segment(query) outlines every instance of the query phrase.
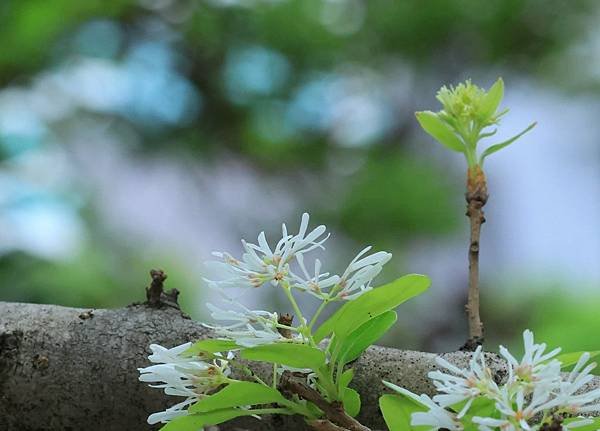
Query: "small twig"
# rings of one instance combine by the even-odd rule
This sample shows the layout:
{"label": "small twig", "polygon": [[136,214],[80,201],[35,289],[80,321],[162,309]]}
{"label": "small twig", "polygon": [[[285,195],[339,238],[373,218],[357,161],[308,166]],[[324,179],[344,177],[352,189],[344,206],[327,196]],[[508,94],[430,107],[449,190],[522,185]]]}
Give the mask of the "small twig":
{"label": "small twig", "polygon": [[[296,394],[302,398],[315,404],[318,408],[322,410],[330,422],[338,426],[338,428],[319,428],[322,430],[339,430],[339,429],[351,431],[371,431],[371,430],[346,413],[341,403],[337,401],[332,402],[326,401],[318,391],[305,385],[301,378],[289,372],[284,372],[280,381],[280,387],[283,392]],[[318,424],[317,425],[325,426],[328,424]]]}
{"label": "small twig", "polygon": [[484,216],[483,207],[486,203],[488,199],[488,195],[486,179],[481,167],[477,166],[468,170],[466,199],[467,203],[467,215],[470,220],[469,269],[469,279],[468,298],[466,306],[469,328],[469,339],[461,350],[474,350],[477,346],[482,344],[484,339],[483,334],[483,325],[480,318],[479,277],[479,261],[480,239],[481,226],[486,221]]}

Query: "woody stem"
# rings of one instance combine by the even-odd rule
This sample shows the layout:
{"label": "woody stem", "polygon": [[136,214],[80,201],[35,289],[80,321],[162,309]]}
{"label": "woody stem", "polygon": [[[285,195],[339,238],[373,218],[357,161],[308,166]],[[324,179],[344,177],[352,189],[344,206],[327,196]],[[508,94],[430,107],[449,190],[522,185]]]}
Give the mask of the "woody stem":
{"label": "woody stem", "polygon": [[466,199],[467,203],[467,215],[470,221],[470,239],[468,256],[469,260],[469,270],[468,297],[466,308],[468,318],[469,334],[469,339],[463,348],[470,350],[483,343],[483,325],[480,318],[479,268],[479,258],[481,226],[485,221],[483,207],[486,203],[488,198],[487,185],[485,176],[479,165],[469,169],[468,173]]}

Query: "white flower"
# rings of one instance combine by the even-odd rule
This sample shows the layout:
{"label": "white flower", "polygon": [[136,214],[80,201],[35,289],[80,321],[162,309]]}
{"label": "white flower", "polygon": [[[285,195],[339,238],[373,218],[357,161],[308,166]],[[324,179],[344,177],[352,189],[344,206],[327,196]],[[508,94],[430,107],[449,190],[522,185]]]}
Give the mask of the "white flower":
{"label": "white flower", "polygon": [[214,330],[217,335],[233,340],[240,346],[249,347],[272,343],[276,341],[286,341],[287,339],[281,335],[277,329],[278,325],[278,317],[277,313],[271,313],[267,311],[257,310],[250,310],[235,301],[229,303],[242,309],[242,313],[232,310],[223,310],[207,302],[207,306],[211,311],[211,316],[218,321],[234,322],[228,325],[204,325]]}
{"label": "white flower", "polygon": [[181,354],[191,346],[190,342],[170,349],[154,344],[150,346],[153,353],[149,356],[150,361],[156,364],[143,368],[137,368],[140,373],[139,380],[143,382],[152,383],[150,387],[163,389],[166,395],[185,397],[184,401],[170,407],[163,412],[154,413],[148,417],[148,423],[166,422],[176,417],[188,414],[186,408],[195,402],[205,393],[220,386],[228,381],[230,373],[227,359],[232,359],[232,353],[227,354],[227,358],[217,357],[211,362],[207,362],[196,356],[189,357]]}
{"label": "white flower", "polygon": [[321,273],[321,262],[319,259],[315,259],[314,268],[314,275],[310,275],[304,263],[304,259],[302,254],[298,254],[296,259],[304,277],[296,274],[290,271],[290,273],[294,282],[293,287],[306,292],[320,299],[324,299],[328,297],[328,290],[339,283],[340,277],[337,275],[330,276],[330,273]]}
{"label": "white flower", "polygon": [[596,363],[591,363],[585,366],[590,358],[590,354],[585,351],[580,357],[577,363],[566,379],[560,383],[560,387],[555,400],[555,404],[571,414],[585,413],[600,410],[600,387],[587,392],[581,392],[581,389],[595,377],[589,373],[596,367]]}
{"label": "white flower", "polygon": [[[381,272],[383,265],[392,258],[390,253],[380,252],[365,256],[371,247],[364,248],[350,263],[342,275],[332,275],[328,272],[321,272],[321,261],[316,258],[313,271],[308,272],[304,259],[304,254],[317,248],[324,248],[323,243],[329,238],[325,226],[321,225],[309,232],[308,230],[309,214],[303,213],[298,235],[289,235],[285,224],[282,225],[282,237],[273,249],[269,246],[263,231],[258,235],[258,245],[242,241],[245,252],[240,260],[225,252],[216,252],[212,254],[221,260],[209,263],[216,271],[216,280],[205,279],[211,288],[242,287],[260,287],[265,284],[279,285],[304,291],[322,300],[351,300],[371,289],[371,282]],[[300,271],[290,268],[294,259]]]}
{"label": "white flower", "polygon": [[512,424],[524,430],[532,429],[528,423],[536,414],[549,408],[548,401],[552,394],[544,387],[538,387],[529,398],[529,403],[526,405],[526,396],[525,389],[521,388],[512,399],[513,397],[508,386],[503,386],[501,401],[496,403],[496,409],[502,414],[504,418],[509,420]]}
{"label": "white flower", "polygon": [[219,271],[219,280],[207,280],[212,287],[259,287],[268,282],[277,285],[290,279],[289,266],[291,260],[316,248],[323,248],[322,244],[328,239],[329,235],[324,235],[327,229],[322,225],[307,233],[309,218],[309,214],[303,213],[298,235],[289,235],[285,224],[282,225],[282,237],[273,249],[269,246],[263,231],[258,235],[258,244],[254,244],[241,240],[245,251],[240,261],[227,252],[214,252],[213,255],[220,258],[220,262],[214,262],[213,266]]}
{"label": "white flower", "polygon": [[389,382],[384,381],[383,383],[390,388],[399,393],[412,399],[430,410],[426,412],[417,412],[412,414],[411,419],[411,425],[416,426],[429,426],[431,430],[437,430],[443,428],[453,431],[459,431],[463,429],[463,426],[454,414],[441,407],[425,394],[417,395],[407,390]]}
{"label": "white flower", "polygon": [[499,419],[483,417],[474,416],[471,421],[479,425],[479,430],[484,431],[489,431],[495,428],[499,428],[503,431],[516,431],[517,429],[513,424],[506,419]]}
{"label": "white flower", "polygon": [[154,413],[148,416],[147,421],[150,425],[158,423],[165,423],[178,417],[182,416],[186,416],[188,413],[186,408],[198,400],[195,398],[188,398],[180,403],[174,405],[161,412]]}
{"label": "white flower", "polygon": [[[585,386],[595,377],[590,374],[596,365],[595,363],[588,364],[590,353],[583,353],[574,368],[568,375],[561,373],[562,364],[555,358],[560,349],[545,353],[546,345],[534,343],[533,333],[527,329],[523,334],[525,352],[521,360],[517,360],[507,349],[501,347],[500,352],[507,361],[509,375],[506,383],[501,386],[497,386],[490,369],[486,365],[481,346],[474,352],[467,368],[459,368],[440,357],[436,359],[438,365],[449,372],[433,371],[428,374],[439,393],[431,400],[424,395],[418,397],[413,394],[412,398],[428,407],[430,411],[423,413],[413,413],[411,423],[415,425],[439,426],[444,421],[452,422],[463,420],[475,399],[487,399],[494,403],[495,411],[492,417],[475,416],[471,418],[481,431],[490,431],[496,429],[503,431],[538,431],[543,424],[534,422],[538,418],[548,418],[555,414],[571,416],[600,410],[600,388],[584,391]],[[578,420],[562,425],[565,431],[593,423],[589,418],[579,417]],[[461,402],[465,402],[460,412],[449,416],[443,415],[447,408],[453,408]],[[390,384],[385,383],[390,387],[410,397],[409,392]]]}
{"label": "white flower", "polygon": [[187,350],[192,344],[191,341],[183,344],[169,349],[159,345],[155,344],[151,344],[149,347],[152,352],[153,353],[147,357],[153,363],[174,363],[179,362],[183,363],[190,362],[191,358],[184,356],[180,355]]}
{"label": "white flower", "polygon": [[508,380],[509,384],[518,381],[516,380],[534,385],[542,385],[555,386],[560,380],[560,362],[551,359],[560,353],[561,349],[557,348],[548,353],[544,353],[546,347],[545,343],[535,345],[533,333],[529,330],[525,330],[523,334],[525,352],[523,358],[519,361],[504,347],[500,345],[500,354],[507,360],[509,375]]}
{"label": "white flower", "polygon": [[350,263],[340,278],[339,285],[339,291],[337,291],[337,297],[341,299],[350,300],[356,298],[372,288],[370,284],[375,277],[381,272],[383,265],[389,261],[392,257],[391,253],[385,252],[378,252],[362,258],[371,248],[370,246],[362,250]]}
{"label": "white flower", "polygon": [[450,371],[452,374],[444,373],[440,371],[434,371],[427,374],[433,381],[434,385],[440,394],[432,398],[443,407],[448,407],[463,401],[467,399],[467,402],[457,416],[459,418],[463,417],[467,412],[475,398],[482,395],[486,395],[492,398],[498,397],[499,389],[493,378],[490,368],[485,365],[485,358],[481,346],[478,346],[471,359],[469,365],[469,369],[462,369],[457,367],[440,357],[435,358],[438,365]]}

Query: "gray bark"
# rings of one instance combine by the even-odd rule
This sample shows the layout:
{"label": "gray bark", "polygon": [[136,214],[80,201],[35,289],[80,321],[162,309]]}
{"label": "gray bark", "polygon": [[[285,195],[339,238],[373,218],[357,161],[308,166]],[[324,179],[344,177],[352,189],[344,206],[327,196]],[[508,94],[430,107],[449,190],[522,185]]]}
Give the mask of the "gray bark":
{"label": "gray bark", "polygon": [[[57,306],[0,302],[0,430],[77,430],[90,429],[139,431],[154,429],[145,422],[150,413],[163,410],[178,401],[138,381],[137,367],[148,366],[148,344],[155,343],[168,347],[210,336],[209,331],[177,309],[170,307],[155,309],[140,305],[110,310],[94,310],[91,315],[84,309]],[[353,364],[357,374],[351,386],[360,392],[363,406],[358,420],[373,429],[385,429],[378,406],[378,396],[387,391],[381,382],[383,378],[417,393],[434,393],[426,374],[435,368],[435,354],[378,347],[372,347]],[[224,431],[244,429],[259,430],[303,430],[307,428],[300,418],[276,417],[260,421],[250,418],[221,426]],[[462,352],[443,354],[451,362],[464,365],[469,355]],[[503,362],[490,354],[491,367],[501,379],[504,368]],[[255,371],[262,373],[260,366]]]}

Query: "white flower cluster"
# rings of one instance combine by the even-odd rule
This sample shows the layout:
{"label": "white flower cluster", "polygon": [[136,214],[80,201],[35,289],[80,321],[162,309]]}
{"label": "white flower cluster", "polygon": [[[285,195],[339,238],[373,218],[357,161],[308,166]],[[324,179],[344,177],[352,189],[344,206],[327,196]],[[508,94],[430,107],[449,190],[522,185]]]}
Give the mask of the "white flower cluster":
{"label": "white flower cluster", "polygon": [[[506,359],[508,366],[508,377],[502,385],[497,384],[490,369],[485,362],[484,354],[480,346],[474,353],[467,369],[458,368],[442,358],[437,358],[437,364],[448,372],[435,371],[428,373],[439,393],[431,399],[426,395],[418,396],[402,388],[386,383],[389,387],[413,399],[426,407],[429,411],[412,414],[411,425],[424,425],[433,430],[444,428],[452,431],[465,429],[464,423],[467,419],[483,431],[498,429],[503,431],[538,430],[556,416],[579,416],[592,411],[600,411],[600,388],[582,392],[583,387],[594,378],[590,373],[596,363],[587,364],[590,358],[589,352],[582,354],[574,368],[569,374],[561,373],[561,364],[556,358],[561,349],[545,353],[546,345],[534,343],[533,333],[527,329],[523,335],[526,352],[520,362],[505,347],[500,347],[500,354]],[[489,400],[495,411],[487,418],[474,413],[469,413],[474,401],[481,398]],[[588,418],[583,417],[578,420],[562,424],[562,429],[566,431],[593,422]]]}
{"label": "white flower cluster", "polygon": [[[282,237],[273,249],[269,246],[263,231],[258,237],[258,245],[242,241],[245,252],[240,260],[225,252],[212,253],[221,260],[215,263],[218,270],[217,280],[207,280],[210,286],[220,293],[227,305],[224,309],[211,304],[207,304],[213,318],[218,324],[204,325],[214,330],[217,336],[234,341],[239,347],[250,347],[277,342],[305,342],[310,336],[310,330],[318,315],[329,302],[353,299],[371,289],[371,282],[391,257],[391,253],[381,252],[367,255],[370,247],[363,249],[352,261],[342,275],[333,275],[321,272],[321,261],[315,260],[313,272],[308,273],[303,256],[314,249],[321,248],[329,236],[324,225],[308,231],[309,216],[305,213],[302,217],[299,232],[294,235],[289,234],[284,223],[282,230]],[[153,383],[152,387],[161,388],[169,395],[185,397],[185,400],[161,412],[149,415],[148,423],[165,422],[187,414],[187,407],[209,392],[228,382],[230,373],[229,364],[235,365],[231,351],[225,358],[218,353],[204,357],[184,355],[191,342],[169,349],[156,345],[150,345],[153,354],[148,358],[157,365],[139,369],[141,381]],[[227,295],[226,287],[260,287],[266,284],[283,288],[294,310],[295,317],[261,310],[251,310]],[[310,293],[323,301],[309,325],[294,299],[292,289]],[[279,364],[274,371],[274,379],[284,370],[296,370]],[[297,327],[293,325],[294,317],[300,323]],[[313,375],[308,381],[315,385]]]}
{"label": "white flower cluster", "polygon": [[212,318],[217,321],[229,322],[229,324],[217,325],[203,325],[214,330],[216,335],[229,339],[235,340],[236,344],[243,347],[252,347],[264,344],[269,344],[278,341],[283,341],[286,339],[278,329],[287,329],[285,325],[279,323],[279,317],[277,313],[273,313],[261,310],[252,310],[248,309],[241,304],[232,300],[228,300],[229,304],[241,310],[242,311],[226,310],[219,308],[207,302],[207,306],[211,312]]}
{"label": "white flower cluster", "polygon": [[[302,216],[299,232],[295,235],[289,234],[286,225],[282,224],[282,237],[273,248],[270,247],[263,231],[258,235],[258,245],[241,240],[245,251],[240,260],[225,252],[213,252],[214,256],[220,259],[215,266],[218,270],[218,280],[206,280],[211,287],[223,288],[232,287],[260,287],[268,283],[274,286],[280,286],[305,291],[323,300],[352,299],[371,289],[371,282],[379,273],[384,265],[391,257],[391,253],[379,252],[366,256],[371,247],[364,248],[352,261],[342,275],[331,275],[327,272],[321,273],[321,263],[317,258],[314,263],[314,270],[308,271],[304,261],[304,254],[318,248],[324,249],[323,244],[329,237],[323,224],[308,232],[309,215],[305,212]],[[291,264],[295,261],[298,267],[293,269]]]}
{"label": "white flower cluster", "polygon": [[140,373],[139,381],[151,383],[150,387],[164,389],[165,394],[174,396],[185,397],[185,400],[172,406],[161,412],[151,414],[148,418],[148,424],[154,424],[160,422],[165,423],[179,416],[184,416],[188,414],[186,408],[197,401],[203,395],[227,382],[231,371],[227,361],[233,357],[230,352],[226,358],[216,354],[210,363],[198,356],[187,356],[182,354],[193,344],[189,342],[169,349],[155,344],[150,345],[152,353],[149,357],[150,361],[155,364],[144,368],[137,368]]}

